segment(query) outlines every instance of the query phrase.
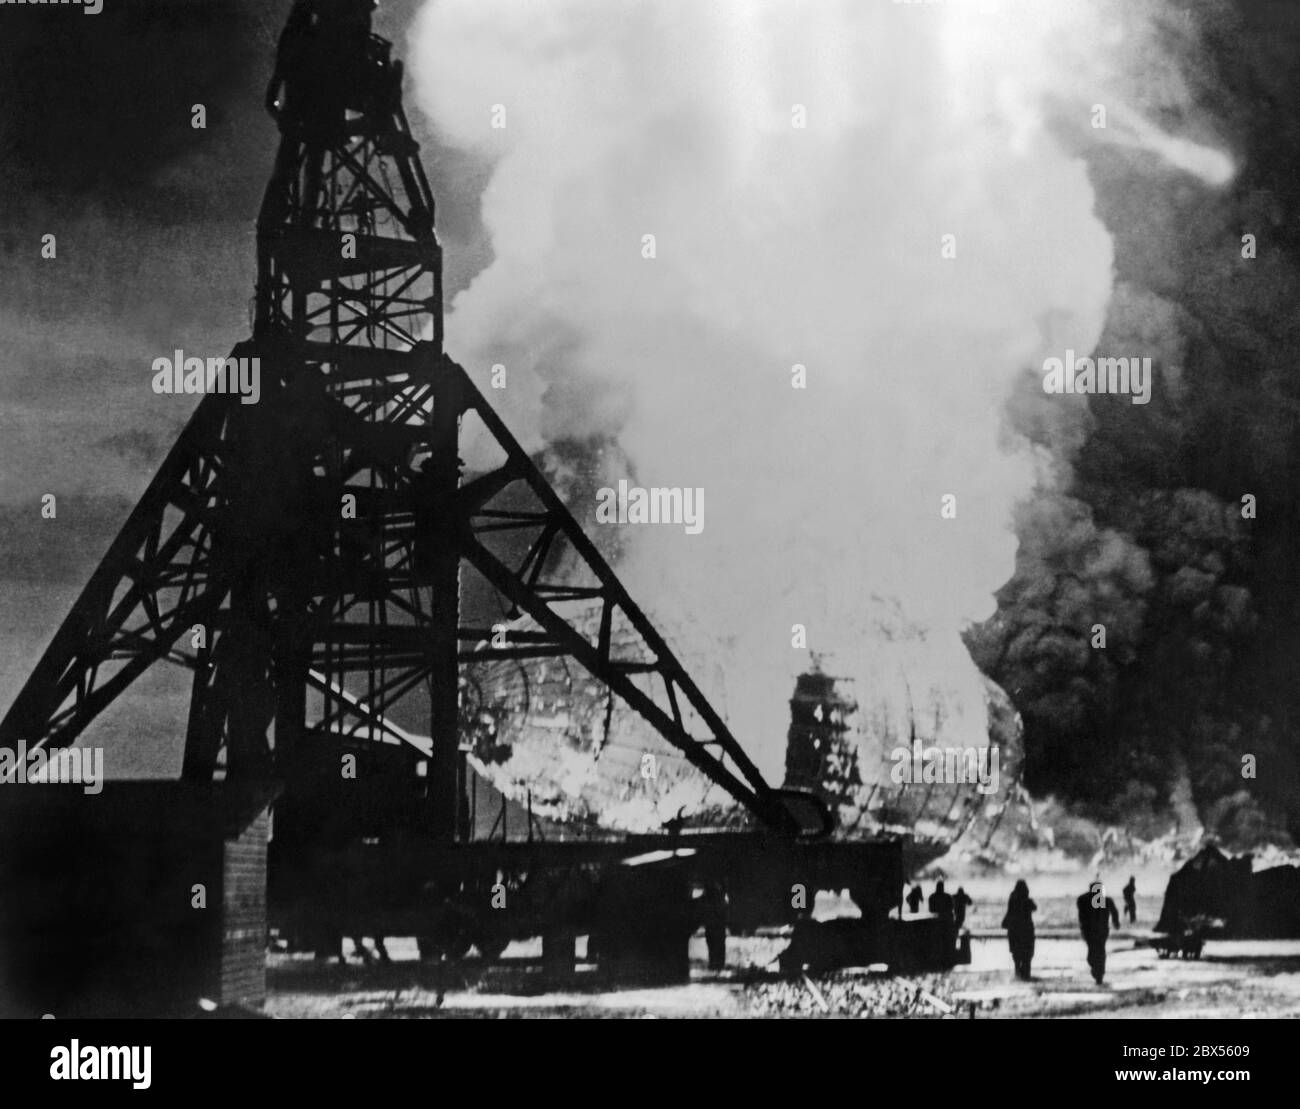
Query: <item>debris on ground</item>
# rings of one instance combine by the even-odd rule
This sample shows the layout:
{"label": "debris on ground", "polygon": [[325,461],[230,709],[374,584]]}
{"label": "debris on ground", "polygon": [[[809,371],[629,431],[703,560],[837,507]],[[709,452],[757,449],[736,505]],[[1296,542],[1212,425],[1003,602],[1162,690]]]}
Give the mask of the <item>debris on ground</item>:
{"label": "debris on ground", "polygon": [[755,1016],[785,1017],[790,1016],[876,1017],[939,1017],[955,1012],[951,977],[943,974],[912,977],[894,977],[841,971],[811,979],[806,975],[790,980],[752,982],[746,986],[743,995],[745,1007]]}

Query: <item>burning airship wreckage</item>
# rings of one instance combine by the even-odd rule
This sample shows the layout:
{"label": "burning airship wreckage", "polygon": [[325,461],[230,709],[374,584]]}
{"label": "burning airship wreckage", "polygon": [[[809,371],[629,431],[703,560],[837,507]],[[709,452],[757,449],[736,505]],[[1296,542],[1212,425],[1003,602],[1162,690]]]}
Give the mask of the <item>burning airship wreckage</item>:
{"label": "burning airship wreckage", "polygon": [[[282,138],[259,218],[254,334],[231,357],[260,360],[259,403],[220,390],[207,393],[0,724],[0,744],[50,752],[93,740],[92,724],[155,663],[186,667],[193,675],[180,781],[110,781],[93,797],[78,790],[4,790],[0,994],[15,1012],[150,1013],[179,1010],[199,997],[252,1005],[264,998],[267,929],[324,952],[346,935],[418,935],[423,957],[496,959],[512,939],[542,936],[544,970],[561,976],[574,969],[576,937],[589,936],[587,957],[612,979],[685,977],[689,936],[704,926],[714,967],[724,962],[724,930],[808,921],[817,890],[848,890],[863,915],[856,958],[902,966],[950,964],[959,956],[947,925],[894,918],[907,873],[994,812],[983,756],[953,782],[925,772],[919,750],[858,707],[852,685],[817,668],[799,678],[791,702],[785,788],[771,786],[690,673],[464,369],[443,352],[441,259],[431,191],[401,104],[402,67],[369,28],[368,3],[302,1],[284,31],[268,101]],[[986,703],[1003,743],[1002,779],[1013,780],[1014,711],[990,685]],[[496,466],[466,470],[458,444],[470,432],[495,449]]]}

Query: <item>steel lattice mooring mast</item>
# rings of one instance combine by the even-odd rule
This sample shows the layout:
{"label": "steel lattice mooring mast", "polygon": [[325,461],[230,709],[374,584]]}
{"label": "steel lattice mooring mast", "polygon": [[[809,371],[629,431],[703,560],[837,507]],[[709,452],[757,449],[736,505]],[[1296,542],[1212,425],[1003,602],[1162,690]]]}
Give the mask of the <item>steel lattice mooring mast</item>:
{"label": "steel lattice mooring mast", "polygon": [[[442,351],[442,292],[433,198],[401,105],[401,68],[369,26],[370,0],[297,0],[282,38],[267,103],[281,130],[280,148],[258,221],[258,273],[254,333],[231,357],[260,360],[260,400],[245,405],[237,394],[208,392],[0,725],[0,743],[64,747],[151,665],[166,660],[194,671],[182,776],[191,781],[287,779],[316,753],[312,740],[343,733],[376,739],[397,734],[388,717],[398,703],[427,705],[433,748],[428,791],[437,835],[452,840],[464,831],[463,758],[458,749],[458,664],[470,658],[571,656],[623,697],[690,760],[773,827],[795,831],[794,819],[463,369]],[[461,620],[462,578],[474,576],[541,629],[501,638]],[[464,475],[457,450],[462,425],[470,421],[497,456],[493,467]],[[599,605],[599,633],[588,636],[564,612],[570,601]]]}

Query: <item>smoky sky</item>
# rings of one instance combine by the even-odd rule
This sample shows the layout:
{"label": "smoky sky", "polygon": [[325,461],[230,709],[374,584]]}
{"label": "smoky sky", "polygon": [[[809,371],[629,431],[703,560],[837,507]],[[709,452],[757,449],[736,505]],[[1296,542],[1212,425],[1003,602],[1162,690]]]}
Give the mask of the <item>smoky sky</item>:
{"label": "smoky sky", "polygon": [[[1156,355],[1157,397],[1144,408],[1111,397],[1054,405],[1030,373],[1010,401],[1007,425],[1040,449],[1056,477],[1016,510],[1016,573],[998,594],[998,614],[967,637],[974,660],[1008,692],[1024,719],[1029,782],[1113,818],[1167,801],[1175,778],[1189,783],[1207,825],[1250,836],[1300,831],[1296,722],[1300,722],[1300,494],[1300,327],[1296,322],[1300,252],[1300,20],[1293,0],[1135,0],[1158,30],[1159,61],[1177,76],[1180,96],[1142,106],[1168,134],[1224,145],[1238,166],[1232,185],[1215,192],[1139,151],[1111,145],[1086,156],[1097,215],[1114,241],[1114,285],[1099,353]],[[249,333],[255,262],[255,219],[278,139],[262,100],[289,0],[109,0],[95,17],[74,6],[0,8],[0,711],[4,710],[191,411],[195,399],[152,394],[151,360],[174,351],[221,355]],[[436,197],[449,300],[492,258],[479,215],[491,159],[438,139],[408,93],[406,105]],[[385,0],[375,22],[402,57],[420,0]],[[1242,753],[1260,758],[1259,785],[1242,783]],[[1111,634],[1103,653],[1088,644],[1095,623]],[[1242,494],[1258,496],[1257,518],[1241,518]],[[57,518],[40,518],[41,496],[58,497]],[[1241,258],[1241,235],[1257,236],[1257,257]],[[55,235],[57,258],[41,258],[44,235]],[[205,107],[206,128],[192,127],[193,105]]]}
{"label": "smoky sky", "polygon": [[[1140,408],[1123,398],[1092,397],[1070,409],[1047,404],[1032,378],[1011,402],[1012,425],[1048,449],[1061,480],[1019,507],[1017,572],[999,594],[999,613],[967,636],[977,663],[1007,690],[1025,718],[1028,784],[1039,793],[1058,791],[1109,822],[1151,815],[1150,831],[1169,831],[1167,803],[1182,789],[1195,799],[1204,828],[1236,847],[1282,841],[1300,834],[1300,774],[1295,727],[1300,700],[1293,675],[1300,660],[1300,389],[1296,226],[1300,213],[1300,81],[1291,60],[1300,42],[1300,13],[1293,4],[1250,2],[1164,5],[1163,45],[1177,65],[1186,95],[1160,117],[1173,131],[1219,135],[1232,149],[1238,170],[1227,188],[1208,191],[1117,148],[1089,155],[1098,213],[1115,241],[1115,283],[1098,354],[1153,353],[1161,369],[1156,400]],[[1108,634],[1103,650],[1091,642],[1100,624]]]}

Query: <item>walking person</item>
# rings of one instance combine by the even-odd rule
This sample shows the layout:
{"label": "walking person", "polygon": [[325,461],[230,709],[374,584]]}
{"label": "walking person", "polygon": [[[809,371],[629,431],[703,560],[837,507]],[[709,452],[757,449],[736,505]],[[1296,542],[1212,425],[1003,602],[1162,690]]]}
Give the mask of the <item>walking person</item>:
{"label": "walking person", "polygon": [[1037,909],[1036,903],[1030,898],[1027,882],[1019,879],[1011,893],[1002,926],[1006,931],[1017,978],[1026,981],[1031,980],[1031,966],[1035,945],[1035,929],[1032,915]]}
{"label": "walking person", "polygon": [[1111,926],[1118,928],[1120,923],[1119,915],[1113,900],[1105,896],[1104,886],[1099,879],[1091,883],[1088,891],[1080,896],[1076,902],[1082,935],[1087,946],[1089,968],[1097,985],[1103,984],[1106,964],[1106,944]]}
{"label": "walking person", "polygon": [[1135,876],[1130,876],[1128,882],[1123,888],[1122,892],[1125,909],[1129,923],[1135,923],[1136,919],[1136,891]]}
{"label": "walking person", "polygon": [[943,880],[938,880],[935,891],[928,900],[928,906],[930,913],[941,918],[951,920],[953,916],[953,897],[945,892],[945,885]]}
{"label": "walking person", "polygon": [[968,906],[973,905],[973,900],[965,891],[963,887],[959,887],[953,898],[953,910],[956,929],[961,929],[964,925]]}

